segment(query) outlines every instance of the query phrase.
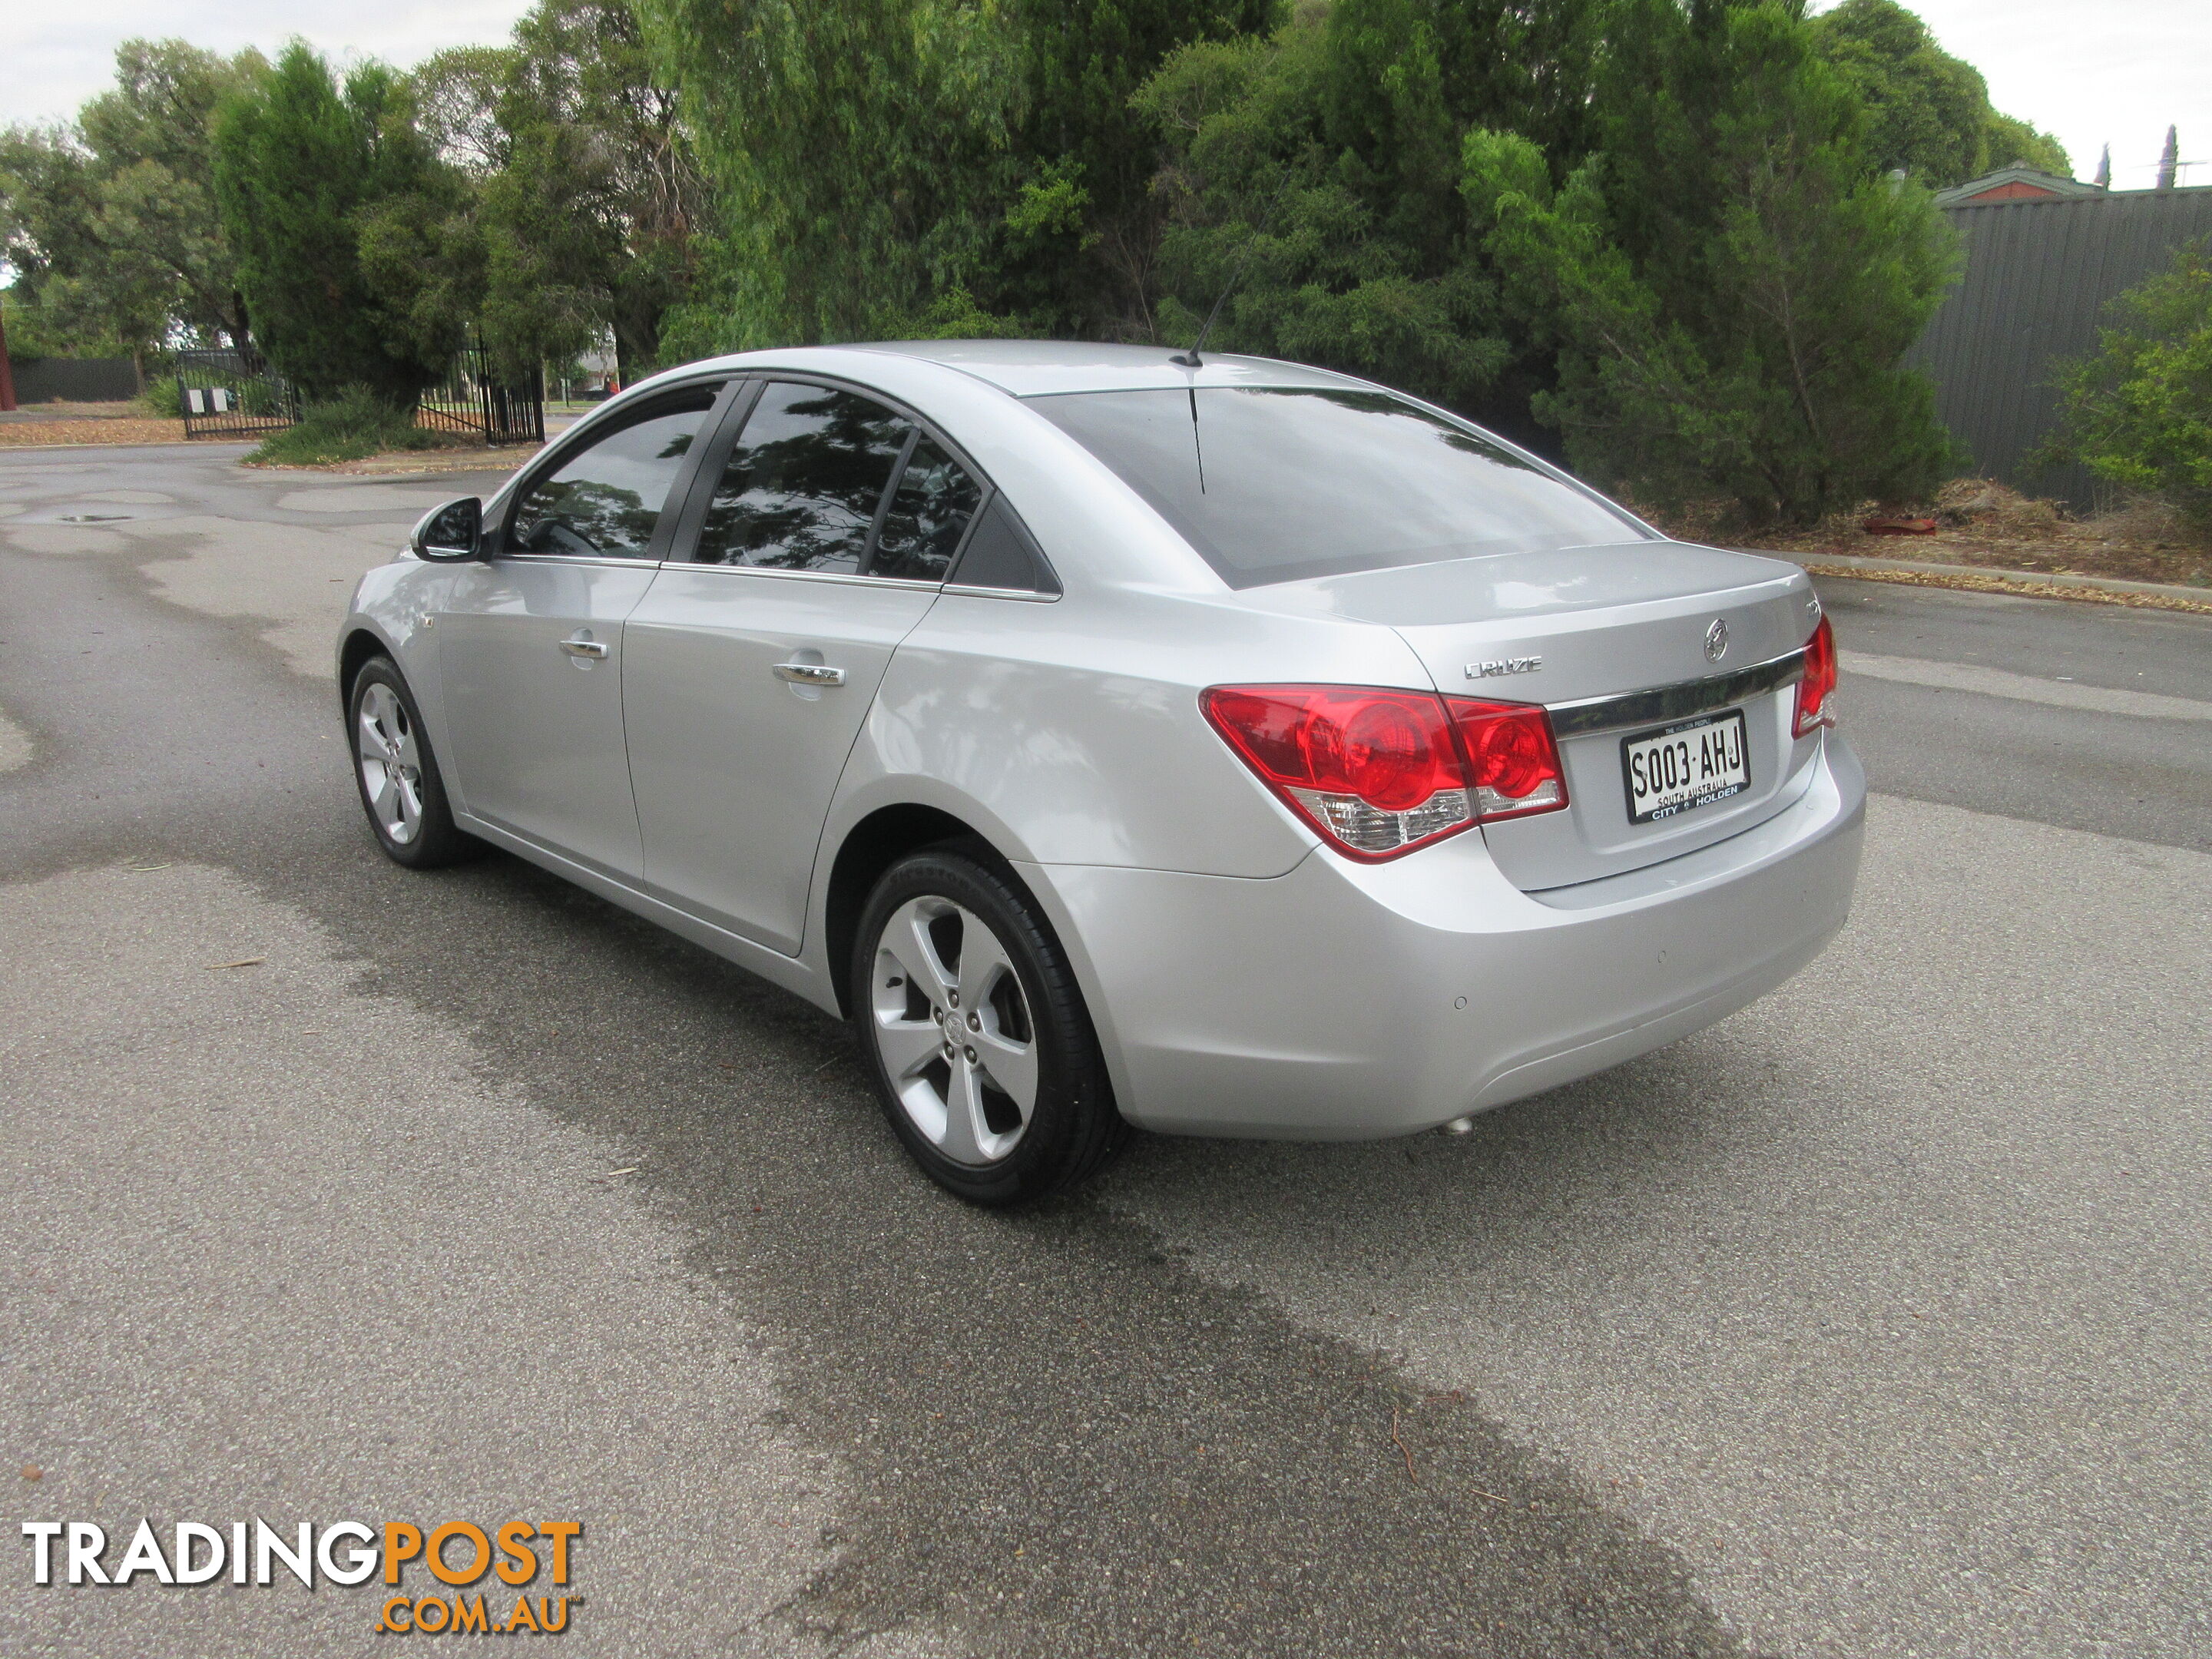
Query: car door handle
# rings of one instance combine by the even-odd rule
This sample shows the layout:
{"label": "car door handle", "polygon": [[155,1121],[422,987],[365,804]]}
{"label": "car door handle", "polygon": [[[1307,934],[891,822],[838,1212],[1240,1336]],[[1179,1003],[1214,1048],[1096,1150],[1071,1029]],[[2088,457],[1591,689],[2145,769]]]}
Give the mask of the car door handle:
{"label": "car door handle", "polygon": [[610,648],[608,645],[580,634],[562,640],[558,642],[562,649],[571,656],[597,659],[604,659],[608,656]]}
{"label": "car door handle", "polygon": [[811,686],[840,686],[846,683],[846,672],[841,668],[820,664],[790,661],[775,665],[773,672],[778,678],[792,684]]}

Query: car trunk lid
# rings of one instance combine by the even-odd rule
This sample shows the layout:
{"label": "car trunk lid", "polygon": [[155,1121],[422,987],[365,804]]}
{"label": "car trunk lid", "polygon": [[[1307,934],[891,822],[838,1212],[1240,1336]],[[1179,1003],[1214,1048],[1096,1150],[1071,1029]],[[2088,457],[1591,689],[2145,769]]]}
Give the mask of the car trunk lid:
{"label": "car trunk lid", "polygon": [[[1792,737],[1794,662],[1818,620],[1818,604],[1804,571],[1783,561],[1685,544],[1645,541],[1449,561],[1244,591],[1243,600],[1389,626],[1403,637],[1445,695],[1544,705],[1552,710],[1567,782],[1568,809],[1486,825],[1483,831],[1503,872],[1530,891],[1610,876],[1698,848],[1756,824],[1795,799],[1819,739]],[[1748,779],[1736,794],[1650,822],[1632,822],[1622,743],[1725,709],[1742,711]]]}

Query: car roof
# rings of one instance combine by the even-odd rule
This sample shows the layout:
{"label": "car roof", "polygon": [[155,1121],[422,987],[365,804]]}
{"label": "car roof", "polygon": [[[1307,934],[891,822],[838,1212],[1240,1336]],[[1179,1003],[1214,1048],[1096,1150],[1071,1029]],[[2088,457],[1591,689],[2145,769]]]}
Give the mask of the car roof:
{"label": "car roof", "polygon": [[893,354],[951,368],[1020,398],[1079,392],[1244,386],[1366,387],[1369,383],[1323,369],[1266,358],[1206,352],[1196,371],[1169,360],[1182,349],[1176,347],[1037,340],[951,340],[872,343],[850,346],[813,348],[810,354]]}

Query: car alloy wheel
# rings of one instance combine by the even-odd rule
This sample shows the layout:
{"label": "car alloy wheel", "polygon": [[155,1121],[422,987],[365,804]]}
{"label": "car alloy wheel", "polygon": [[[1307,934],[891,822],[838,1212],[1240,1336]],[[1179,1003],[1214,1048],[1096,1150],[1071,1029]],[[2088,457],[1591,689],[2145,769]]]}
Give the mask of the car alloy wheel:
{"label": "car alloy wheel", "polygon": [[364,662],[354,678],[349,698],[348,732],[359,794],[380,849],[395,861],[411,869],[428,870],[465,860],[483,850],[482,843],[459,830],[453,820],[435,756],[416,703],[392,659],[379,654]]}
{"label": "car alloy wheel", "polygon": [[954,842],[912,852],[883,872],[863,908],[851,951],[848,1007],[884,1115],[915,1161],[942,1187],[970,1202],[999,1206],[1035,1201],[1088,1176],[1126,1138],[1094,1030],[1066,955],[1020,878],[974,842]]}
{"label": "car alloy wheel", "polygon": [[1025,994],[1005,945],[982,919],[947,898],[927,895],[907,901],[890,916],[881,937],[872,975],[871,1030],[887,1079],[909,1121],[926,1140],[952,1163],[972,1167],[996,1164],[1012,1154],[1029,1127],[1038,1098],[1039,1066],[1036,1028]]}
{"label": "car alloy wheel", "polygon": [[362,696],[356,726],[356,748],[364,803],[384,837],[396,846],[405,847],[414,842],[421,832],[424,809],[421,755],[412,720],[394,689],[386,684],[371,683]]}

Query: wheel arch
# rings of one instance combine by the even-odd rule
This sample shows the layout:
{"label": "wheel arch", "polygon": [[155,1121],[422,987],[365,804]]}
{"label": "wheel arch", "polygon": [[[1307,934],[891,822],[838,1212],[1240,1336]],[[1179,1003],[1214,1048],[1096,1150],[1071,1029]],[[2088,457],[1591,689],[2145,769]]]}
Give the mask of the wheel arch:
{"label": "wheel arch", "polygon": [[845,836],[833,860],[824,896],[823,939],[827,969],[840,1015],[850,1017],[851,994],[846,970],[855,945],[860,919],[869,894],[885,871],[903,856],[929,847],[957,844],[984,857],[1011,878],[1012,865],[986,836],[951,811],[915,802],[902,802],[878,807],[854,823]]}
{"label": "wheel arch", "polygon": [[337,668],[337,687],[343,720],[349,712],[351,690],[355,680],[363,665],[376,655],[392,656],[397,662],[397,655],[390,645],[368,627],[356,626],[345,635],[340,648]]}

